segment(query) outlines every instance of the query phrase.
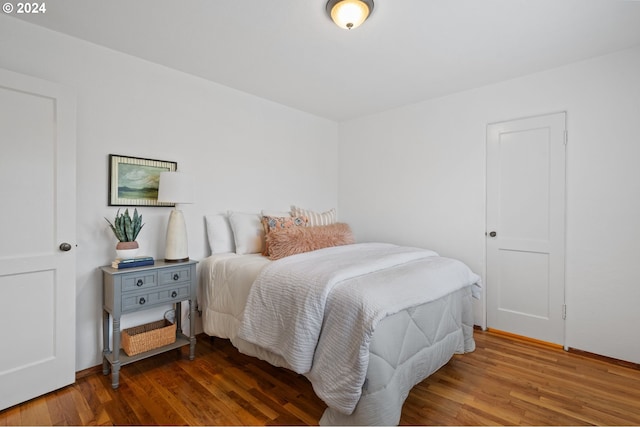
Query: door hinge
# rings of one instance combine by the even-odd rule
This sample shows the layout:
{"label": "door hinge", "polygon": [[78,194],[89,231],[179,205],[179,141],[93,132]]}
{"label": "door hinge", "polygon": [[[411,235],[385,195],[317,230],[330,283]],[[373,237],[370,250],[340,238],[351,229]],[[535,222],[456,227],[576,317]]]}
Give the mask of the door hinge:
{"label": "door hinge", "polygon": [[567,145],[568,141],[568,132],[566,129],[564,132],[564,144]]}
{"label": "door hinge", "polygon": [[562,309],[562,319],[565,320],[566,320],[566,316],[567,312],[566,313],[567,308],[566,304],[563,304]]}

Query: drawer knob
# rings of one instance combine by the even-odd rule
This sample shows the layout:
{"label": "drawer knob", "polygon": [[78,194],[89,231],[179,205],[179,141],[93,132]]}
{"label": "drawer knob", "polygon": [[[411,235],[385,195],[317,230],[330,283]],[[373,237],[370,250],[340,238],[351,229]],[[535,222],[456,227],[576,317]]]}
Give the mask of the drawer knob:
{"label": "drawer knob", "polygon": [[139,304],[142,305],[144,305],[146,303],[146,299],[143,297],[142,296],[139,300]]}
{"label": "drawer knob", "polygon": [[177,297],[178,293],[176,291],[172,291],[171,296],[173,298]]}
{"label": "drawer knob", "polygon": [[144,282],[143,281],[142,279],[138,279],[136,283],[136,284],[138,287],[142,286]]}
{"label": "drawer knob", "polygon": [[174,281],[177,281],[179,278],[180,277],[178,273],[174,273],[173,278]]}

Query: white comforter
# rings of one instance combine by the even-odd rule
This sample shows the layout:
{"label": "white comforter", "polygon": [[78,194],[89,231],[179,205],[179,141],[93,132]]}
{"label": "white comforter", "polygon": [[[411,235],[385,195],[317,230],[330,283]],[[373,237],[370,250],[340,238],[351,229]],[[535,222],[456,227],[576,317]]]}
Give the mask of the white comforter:
{"label": "white comforter", "polygon": [[480,280],[462,261],[440,257],[434,251],[377,243],[368,243],[335,247],[288,257],[271,263],[262,269],[249,293],[238,335],[242,339],[266,349],[282,357],[290,368],[310,379],[317,394],[328,406],[346,414],[352,413],[360,397],[368,365],[369,343],[378,322],[390,314],[434,300],[471,284],[479,284]]}

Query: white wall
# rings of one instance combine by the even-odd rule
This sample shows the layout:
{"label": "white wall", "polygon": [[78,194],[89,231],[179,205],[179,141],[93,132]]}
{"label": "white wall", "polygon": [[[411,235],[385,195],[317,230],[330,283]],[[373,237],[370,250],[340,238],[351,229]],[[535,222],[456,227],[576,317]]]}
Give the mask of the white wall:
{"label": "white wall", "polygon": [[[314,209],[334,207],[337,203],[337,124],[157,65],[31,25],[13,18],[0,15],[0,67],[68,86],[77,92],[77,239],[77,371],[101,364],[101,277],[97,268],[112,261],[116,242],[103,218],[114,216],[117,208],[107,206],[108,176],[108,153],[178,161],[178,169],[195,175],[197,203],[183,207],[187,222],[190,257],[199,260],[210,253],[205,238],[204,215],[230,209],[257,213],[261,209],[286,210],[294,203]],[[138,240],[143,253],[162,259],[164,253],[164,236],[170,208],[139,208],[146,224]],[[123,328],[140,322],[144,319],[162,315],[153,312],[123,320]]]}
{"label": "white wall", "polygon": [[[485,137],[487,123],[567,110],[569,138],[567,154],[567,247],[566,256],[567,346],[633,362],[640,364],[639,311],[640,289],[636,272],[640,251],[640,53],[639,47],[552,70],[342,123],[340,127],[339,206],[341,218],[351,224],[359,240],[381,240],[432,248],[444,255],[459,258],[484,277],[485,263]],[[482,324],[484,304],[476,304],[476,323]]]}

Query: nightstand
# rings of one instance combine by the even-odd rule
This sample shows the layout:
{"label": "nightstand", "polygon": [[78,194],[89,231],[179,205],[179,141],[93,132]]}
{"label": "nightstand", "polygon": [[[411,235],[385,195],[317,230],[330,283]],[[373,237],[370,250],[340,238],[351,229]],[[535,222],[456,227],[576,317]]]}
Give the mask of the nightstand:
{"label": "nightstand", "polygon": [[[115,390],[119,385],[119,371],[121,366],[186,345],[190,346],[189,360],[193,360],[195,356],[195,335],[196,267],[197,261],[192,260],[173,264],[158,260],[151,266],[117,269],[107,266],[101,267],[103,278],[103,372],[106,376],[111,368],[112,386]],[[121,341],[120,319],[122,315],[149,309],[168,304],[174,304],[176,312],[176,342],[129,357],[120,347]],[[181,324],[181,302],[189,300],[189,337],[183,334]],[[112,340],[109,339],[109,318],[111,314],[112,324]]]}

